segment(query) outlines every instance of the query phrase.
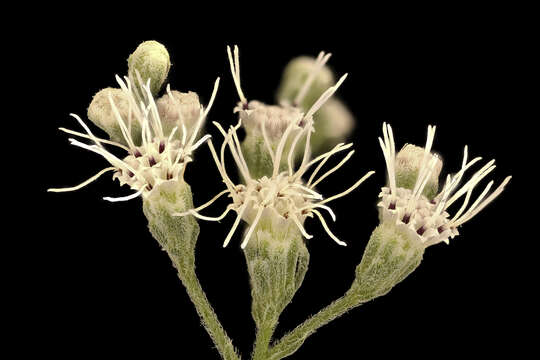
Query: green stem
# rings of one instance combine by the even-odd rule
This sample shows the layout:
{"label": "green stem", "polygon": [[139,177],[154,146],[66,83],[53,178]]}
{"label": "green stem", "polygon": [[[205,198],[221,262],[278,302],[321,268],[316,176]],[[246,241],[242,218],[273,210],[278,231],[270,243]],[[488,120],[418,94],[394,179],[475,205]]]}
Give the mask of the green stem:
{"label": "green stem", "polygon": [[236,352],[231,340],[226,333],[218,319],[204,292],[196,275],[194,263],[188,263],[187,259],[176,256],[168,251],[171,258],[178,270],[179,277],[185,287],[192,302],[195,306],[196,310],[200,317],[203,325],[209,334],[216,346],[222,358],[227,360],[240,359],[240,357]]}
{"label": "green stem", "polygon": [[257,331],[254,350],[252,358],[254,360],[262,360],[267,359],[268,350],[269,348],[270,342],[276,326],[278,321],[275,321],[268,324],[263,324],[263,326],[257,329]]}
{"label": "green stem", "polygon": [[189,185],[184,182],[169,181],[155,188],[149,197],[143,203],[143,211],[148,220],[149,229],[153,236],[167,253],[172,261],[184,286],[200,317],[202,323],[212,339],[222,358],[228,360],[239,360],[240,356],[236,352],[230,339],[221,325],[198,280],[195,270],[195,250],[199,232],[199,225],[193,216],[176,217],[171,214],[193,208],[192,194]]}
{"label": "green stem", "polygon": [[369,300],[363,296],[353,287],[349,292],[329,305],[318,313],[310,318],[290,332],[277,342],[269,349],[267,359],[276,360],[284,358],[292,354],[298,350],[307,338],[317,330],[348,311],[360,305]]}

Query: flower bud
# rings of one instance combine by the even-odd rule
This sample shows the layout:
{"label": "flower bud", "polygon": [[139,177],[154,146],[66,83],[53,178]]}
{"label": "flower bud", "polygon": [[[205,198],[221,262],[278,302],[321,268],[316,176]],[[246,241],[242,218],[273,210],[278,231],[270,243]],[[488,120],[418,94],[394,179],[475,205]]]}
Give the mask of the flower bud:
{"label": "flower bud", "polygon": [[294,295],[302,283],[308,268],[309,260],[309,253],[302,237],[295,224],[290,220],[285,221],[277,216],[266,215],[259,223],[247,245],[244,250],[249,271],[252,294],[252,314],[258,328],[262,328],[275,325],[284,308],[290,303]]}
{"label": "flower bud", "polygon": [[353,287],[361,296],[365,301],[386,294],[394,286],[400,282],[412,272],[420,264],[426,247],[422,242],[418,241],[415,236],[410,236],[408,228],[405,226],[397,225],[391,222],[382,222],[373,232],[365,250],[364,254],[360,263],[356,269],[356,278]]}
{"label": "flower bud", "polygon": [[139,45],[133,53],[128,57],[129,76],[133,78],[136,85],[140,87],[139,80],[136,74],[137,71],[145,84],[149,78],[150,80],[150,88],[151,92],[154,96],[159,92],[167,77],[171,65],[168,51],[163,45],[156,41],[145,41]]}
{"label": "flower bud", "polygon": [[[128,97],[122,90],[114,88],[105,88],[95,94],[88,108],[87,116],[94,124],[106,132],[112,140],[123,144],[127,144],[121,130],[118,120],[113,111],[109,98],[110,96],[116,107],[122,119],[129,119],[129,101]],[[141,131],[140,124],[134,119],[131,124],[131,134],[135,142],[139,145],[141,137]]]}
{"label": "flower bud", "polygon": [[[284,102],[293,103],[296,96],[304,84],[310,73],[312,73],[317,65],[316,59],[308,56],[301,56],[290,61],[285,68],[283,74],[282,79],[277,94],[278,102]],[[305,110],[309,109],[315,102],[327,89],[335,84],[335,80],[333,72],[325,65],[318,73],[302,101],[299,105]]]}
{"label": "flower bud", "polygon": [[343,102],[335,98],[330,98],[320,109],[314,116],[314,125],[316,130],[311,139],[311,146],[315,155],[328,151],[337,144],[345,140],[353,131],[355,124],[354,117]]}
{"label": "flower bud", "polygon": [[190,136],[193,129],[199,118],[201,106],[198,95],[194,92],[183,93],[175,90],[172,90],[157,100],[156,104],[163,128],[164,134],[166,135],[170,134],[174,127],[178,127],[177,133],[177,137],[182,136],[182,123],[186,128],[188,137]]}
{"label": "flower bud", "polygon": [[438,180],[442,167],[442,162],[436,154],[429,153],[426,159],[424,159],[425,152],[423,148],[410,144],[406,144],[398,153],[396,156],[395,170],[396,174],[396,186],[412,190],[415,186],[419,170],[421,168],[423,160],[428,165],[433,159],[434,163],[433,169],[429,178],[423,191],[423,195],[432,200],[438,191]]}

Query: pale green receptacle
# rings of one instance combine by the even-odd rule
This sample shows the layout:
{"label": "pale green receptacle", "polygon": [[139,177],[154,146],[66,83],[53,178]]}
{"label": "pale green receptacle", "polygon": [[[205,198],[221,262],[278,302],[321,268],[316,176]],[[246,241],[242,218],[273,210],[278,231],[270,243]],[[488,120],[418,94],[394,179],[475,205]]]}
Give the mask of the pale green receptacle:
{"label": "pale green receptacle", "polygon": [[139,81],[136,75],[136,71],[138,71],[142,80],[146,85],[147,80],[150,79],[150,88],[152,95],[156,95],[163,85],[167,77],[171,65],[168,51],[163,45],[156,41],[145,41],[139,45],[133,53],[129,56],[128,61],[129,72],[128,73],[135,83],[136,86],[140,87]]}
{"label": "pale green receptacle", "polygon": [[386,294],[395,285],[400,282],[414,270],[420,264],[426,247],[416,238],[408,236],[406,231],[402,230],[393,223],[385,223],[383,222],[374,230],[364,252],[361,262],[356,269],[356,277],[354,286],[361,295],[367,299],[371,299]]}

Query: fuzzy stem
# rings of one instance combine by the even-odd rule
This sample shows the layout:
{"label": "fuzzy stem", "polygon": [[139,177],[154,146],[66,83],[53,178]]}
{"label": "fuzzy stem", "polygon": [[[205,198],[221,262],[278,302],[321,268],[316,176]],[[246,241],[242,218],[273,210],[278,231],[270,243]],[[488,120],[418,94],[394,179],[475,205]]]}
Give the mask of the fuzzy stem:
{"label": "fuzzy stem", "polygon": [[307,338],[321,327],[352,309],[379,296],[384,295],[416,269],[421,262],[425,248],[423,244],[415,238],[411,238],[392,223],[381,223],[373,232],[367,245],[361,261],[356,270],[356,278],[351,287],[344,296],[335,301],[286,335],[272,346],[268,352],[268,359],[277,360],[288,356],[297,351]]}
{"label": "fuzzy stem", "polygon": [[267,356],[271,339],[278,321],[273,321],[271,322],[265,323],[260,327],[257,330],[255,345],[252,358],[254,360],[262,360],[267,359]]}
{"label": "fuzzy stem", "polygon": [[277,342],[269,349],[267,359],[276,360],[284,358],[292,354],[298,350],[307,338],[317,330],[348,311],[360,305],[369,300],[365,298],[357,291],[352,289],[343,296],[333,302],[318,313],[310,318],[290,332]]}
{"label": "fuzzy stem", "polygon": [[231,359],[241,359],[235,350],[231,340],[227,335],[224,329],[219,321],[202,288],[196,274],[194,260],[188,262],[167,250],[168,254],[178,270],[179,277],[185,287],[192,302],[195,306],[196,310],[200,317],[203,325],[209,334],[216,346],[222,358],[227,360]]}
{"label": "fuzzy stem", "polygon": [[151,196],[143,201],[143,210],[148,220],[149,229],[153,236],[167,253],[178,272],[179,277],[184,285],[191,300],[195,306],[202,323],[215,344],[222,358],[228,360],[239,360],[240,356],[236,352],[231,340],[227,335],[212,308],[198,280],[195,269],[195,248],[199,233],[199,225],[193,216],[177,217],[170,214],[193,208],[192,194],[189,185],[182,181],[170,181],[161,185],[153,190]]}

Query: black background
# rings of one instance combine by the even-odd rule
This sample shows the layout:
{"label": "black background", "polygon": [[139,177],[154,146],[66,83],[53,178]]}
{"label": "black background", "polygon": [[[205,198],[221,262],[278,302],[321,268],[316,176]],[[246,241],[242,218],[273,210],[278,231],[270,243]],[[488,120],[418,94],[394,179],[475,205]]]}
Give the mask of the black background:
{"label": "black background", "polygon": [[[36,32],[25,47],[44,51],[39,64],[29,58],[29,71],[39,83],[40,116],[30,134],[35,137],[33,173],[40,177],[32,186],[40,198],[31,207],[35,226],[20,229],[24,232],[38,230],[38,235],[17,245],[27,261],[21,262],[30,275],[16,284],[25,308],[12,332],[18,337],[30,340],[41,353],[77,359],[81,354],[116,355],[121,358],[147,351],[162,359],[167,353],[179,358],[218,358],[168,258],[148,232],[140,200],[112,204],[101,197],[128,195],[130,191],[104,177],[78,192],[58,194],[46,193],[46,188],[76,185],[107,165],[98,155],[71,146],[57,127],[79,128],[69,112],[84,116],[92,95],[102,88],[115,85],[114,74],[126,74],[128,56],[142,40],[156,39],[168,47],[173,65],[169,77],[172,89],[196,91],[206,104],[217,76],[223,79],[209,120],[228,125],[237,120],[231,111],[237,100],[226,57],[226,45],[239,44],[243,89],[248,98],[273,103],[283,67],[293,56],[315,55],[321,50],[334,53],[329,63],[337,74],[350,73],[338,94],[356,115],[357,127],[351,138],[357,151],[349,163],[320,186],[321,193],[329,195],[343,190],[371,168],[377,173],[352,194],[332,204],[338,221],[330,226],[349,247],[336,246],[317,222],[307,220],[307,230],[315,236],[308,244],[312,259],[304,284],[283,314],[276,334],[280,336],[348,290],[369,235],[378,223],[376,206],[378,190],[386,182],[384,160],[377,141],[384,120],[392,124],[398,148],[405,143],[424,144],[428,123],[438,125],[434,148],[444,159],[443,175],[459,168],[465,143],[469,145],[469,155],[498,160],[492,177],[497,183],[516,171],[519,121],[516,117],[516,55],[520,49],[519,38],[507,21],[484,12],[445,19],[436,14],[424,21],[406,20],[397,23],[381,14],[379,20],[366,23],[370,15],[335,17],[322,11],[315,17],[288,16],[264,18],[260,10],[252,13],[248,23],[244,16],[217,23],[193,13],[181,15],[170,27],[133,26],[134,19],[95,18],[92,25],[79,23],[79,19],[65,20],[57,31]],[[448,245],[430,246],[420,267],[387,295],[358,308],[316,332],[292,358],[356,358],[372,352],[385,359],[394,356],[487,355],[520,350],[513,338],[526,321],[511,302],[519,298],[519,270],[513,262],[523,251],[514,238],[520,212],[515,200],[520,189],[515,177],[500,198],[460,229],[461,235]],[[197,269],[200,280],[223,325],[245,358],[249,356],[254,335],[248,278],[238,235],[225,250],[220,246],[235,217],[231,216],[220,223],[202,223],[197,252]],[[202,147],[185,175],[192,186],[195,204],[201,204],[223,188],[207,148]],[[226,204],[220,201],[206,213],[219,214]],[[221,138],[213,126],[206,127],[219,144]],[[30,91],[20,96],[36,96]]]}

